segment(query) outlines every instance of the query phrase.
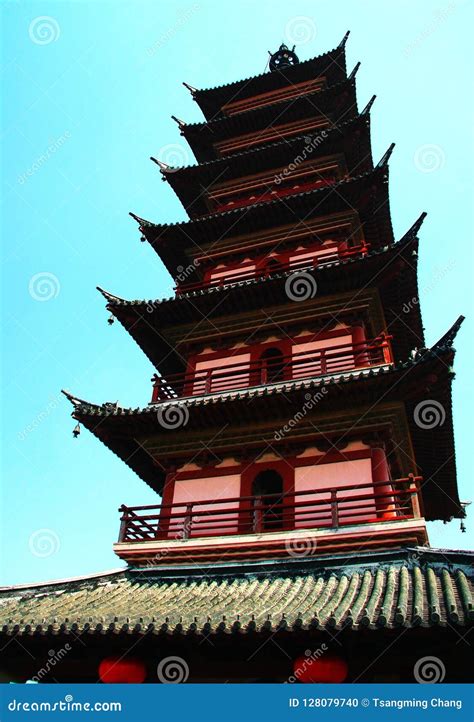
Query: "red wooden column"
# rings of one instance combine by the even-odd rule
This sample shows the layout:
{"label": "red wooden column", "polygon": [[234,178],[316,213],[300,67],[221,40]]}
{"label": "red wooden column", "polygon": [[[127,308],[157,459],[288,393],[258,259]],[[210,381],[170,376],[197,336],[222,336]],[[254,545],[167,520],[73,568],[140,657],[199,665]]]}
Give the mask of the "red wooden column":
{"label": "red wooden column", "polygon": [[352,326],[352,341],[354,349],[354,367],[363,367],[369,365],[369,358],[366,347],[366,339],[365,328],[363,324],[360,324]]}
{"label": "red wooden column", "polygon": [[[386,457],[386,453],[383,444],[379,446],[373,446],[371,452],[372,477],[373,483],[382,482],[389,482],[386,484],[380,484],[375,487],[375,494],[384,494],[388,492],[393,492],[393,488],[390,482],[390,472]],[[394,497],[386,496],[380,499],[376,499],[376,505],[378,516],[382,519],[387,520],[396,518],[396,509]]]}
{"label": "red wooden column", "polygon": [[164,539],[168,538],[169,534],[170,519],[166,517],[173,511],[171,505],[173,500],[176,475],[176,471],[172,471],[167,474],[163,489],[162,498],[162,504],[165,508],[161,510],[159,525],[159,529],[160,529],[158,537],[160,539]]}

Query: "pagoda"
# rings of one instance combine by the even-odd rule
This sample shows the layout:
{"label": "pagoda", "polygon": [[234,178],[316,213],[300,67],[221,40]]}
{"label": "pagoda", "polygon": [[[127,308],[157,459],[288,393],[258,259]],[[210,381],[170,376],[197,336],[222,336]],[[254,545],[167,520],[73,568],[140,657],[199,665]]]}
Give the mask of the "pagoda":
{"label": "pagoda", "polygon": [[[426,521],[462,519],[466,514],[457,491],[451,401],[455,339],[462,317],[431,348],[426,346],[418,300],[417,275],[419,232],[426,214],[422,212],[400,240],[393,237],[389,200],[389,162],[394,144],[375,163],[371,154],[370,117],[374,97],[359,111],[356,96],[356,68],[347,74],[345,52],[348,33],[335,49],[303,62],[284,44],[270,56],[269,69],[261,75],[205,90],[187,86],[206,119],[193,125],[174,118],[198,162],[188,167],[173,167],[152,158],[189,215],[187,221],[161,225],[134,215],[143,241],[151,245],[175,281],[175,295],[170,299],[126,300],[100,288],[112,323],[116,318],[145,354],[154,368],[150,404],[128,409],[116,403],[90,403],[68,393],[76,423],[75,436],[84,426],[157,493],[157,505],[139,506],[134,499],[121,506],[119,537],[113,548],[127,568],[92,577],[3,590],[0,599],[1,635],[22,637],[5,668],[17,679],[36,674],[28,652],[38,657],[51,647],[53,637],[71,641],[72,650],[44,681],[97,681],[104,660],[132,659],[148,682],[421,681],[420,659],[434,655],[441,663],[440,680],[468,681],[468,645],[457,643],[473,620],[470,553],[430,548]],[[169,659],[179,666],[178,679],[167,679],[162,666]]]}

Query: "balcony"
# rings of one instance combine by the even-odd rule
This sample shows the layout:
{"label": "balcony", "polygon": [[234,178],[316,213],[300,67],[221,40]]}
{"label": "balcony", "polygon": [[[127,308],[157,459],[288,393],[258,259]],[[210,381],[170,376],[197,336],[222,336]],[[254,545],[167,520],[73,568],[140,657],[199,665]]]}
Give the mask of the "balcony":
{"label": "balcony", "polygon": [[166,563],[228,557],[255,559],[259,557],[287,555],[298,541],[311,539],[319,553],[336,549],[359,549],[383,543],[388,546],[425,543],[427,539],[425,524],[420,512],[419,493],[420,477],[411,474],[407,477],[386,481],[286,493],[281,495],[252,496],[161,505],[129,507],[123,505],[119,538],[114,550],[120,557],[129,561],[163,563],[161,557],[166,558]]}
{"label": "balcony", "polygon": [[156,375],[153,378],[153,390],[151,403],[156,403],[193,396],[224,392],[274,383],[311,378],[339,373],[345,373],[369,367],[393,363],[390,341],[391,336],[382,334],[376,338],[359,344],[347,343],[313,352],[303,351],[287,356],[279,355],[273,359],[261,358],[251,362],[229,364],[224,367],[203,369],[189,373],[170,375],[165,379]]}
{"label": "balcony", "polygon": [[321,265],[355,257],[362,257],[366,255],[370,245],[364,242],[356,246],[342,250],[333,247],[324,252],[316,254],[309,262],[308,258],[282,262],[273,261],[256,268],[235,269],[222,277],[192,283],[176,285],[175,289],[176,295],[207,289],[222,288],[242,281],[268,278],[274,274],[301,271],[310,271]]}
{"label": "balcony", "polygon": [[350,485],[299,492],[207,500],[187,504],[179,503],[175,504],[129,507],[122,505],[118,510],[122,512],[119,542],[144,541],[159,539],[185,539],[218,535],[249,534],[301,529],[338,529],[348,525],[371,524],[382,521],[396,521],[419,518],[418,485],[422,478],[411,474],[407,477],[389,481],[371,482],[361,485]]}
{"label": "balcony", "polygon": [[290,171],[283,167],[280,173],[262,174],[235,182],[229,182],[212,188],[208,194],[209,211],[214,212],[221,212],[254,204],[273,201],[284,197],[333,185],[349,177],[345,166],[337,159],[330,159],[324,163],[316,164],[310,161],[303,162],[299,168]]}

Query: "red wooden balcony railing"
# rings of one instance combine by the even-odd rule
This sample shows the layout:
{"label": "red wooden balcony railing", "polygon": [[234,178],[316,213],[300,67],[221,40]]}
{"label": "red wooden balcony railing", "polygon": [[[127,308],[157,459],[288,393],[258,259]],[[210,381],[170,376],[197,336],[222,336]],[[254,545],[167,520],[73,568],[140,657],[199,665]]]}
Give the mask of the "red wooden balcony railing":
{"label": "red wooden balcony railing", "polygon": [[330,182],[334,182],[348,175],[339,158],[334,158],[321,162],[306,161],[291,169],[282,169],[281,173],[269,172],[230,181],[212,187],[208,194],[209,199],[218,203],[223,204],[233,199],[249,198],[254,193],[258,198],[261,193],[266,192],[275,185],[280,189],[282,187],[295,186],[299,183],[299,188],[308,183],[312,183],[319,180]]}
{"label": "red wooden balcony railing", "polygon": [[119,542],[136,542],[167,539],[176,540],[200,537],[272,532],[305,529],[337,529],[341,527],[420,518],[419,489],[421,478],[411,474],[406,478],[361,484],[286,493],[218,499],[187,503],[130,507],[122,505],[119,510],[122,514]]}
{"label": "red wooden balcony railing", "polygon": [[224,276],[209,280],[177,285],[174,289],[177,295],[198,290],[223,287],[238,282],[253,279],[266,278],[276,273],[293,272],[313,269],[319,265],[358,256],[366,256],[370,245],[364,242],[356,246],[342,250],[331,248],[324,252],[316,254],[311,260],[307,258],[297,259],[291,261],[279,262],[271,260],[268,264],[255,266],[249,270],[247,262],[247,268],[242,269],[236,268]]}
{"label": "red wooden balcony railing", "polygon": [[165,379],[156,375],[152,379],[153,385],[152,404],[173,399],[219,392],[223,392],[267,384],[321,376],[329,374],[347,372],[355,369],[393,363],[390,341],[391,336],[382,333],[379,337],[359,343],[347,343],[311,351],[301,351],[288,356],[281,355],[205,369],[169,376]]}
{"label": "red wooden balcony railing", "polygon": [[271,190],[267,187],[263,188],[252,195],[246,196],[236,193],[232,196],[230,200],[219,202],[215,198],[209,197],[213,207],[212,212],[222,212],[251,205],[258,203],[269,202],[281,198],[311,190],[315,190],[324,187],[334,185],[339,179],[335,174],[331,177],[314,179],[303,183],[295,183],[290,180],[277,186]]}

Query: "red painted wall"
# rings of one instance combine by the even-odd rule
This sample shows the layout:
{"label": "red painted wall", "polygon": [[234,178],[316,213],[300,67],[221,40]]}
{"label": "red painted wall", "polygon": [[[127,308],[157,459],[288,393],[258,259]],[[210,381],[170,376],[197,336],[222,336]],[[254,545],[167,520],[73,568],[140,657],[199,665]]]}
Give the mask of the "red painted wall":
{"label": "red painted wall", "polygon": [[[370,449],[365,443],[353,441],[343,452],[332,451],[324,455],[310,448],[298,456],[285,459],[272,458],[241,465],[229,458],[218,467],[198,468],[188,464],[167,480],[165,503],[173,504],[173,511],[179,514],[172,530],[168,530],[168,538],[176,538],[179,533],[177,526],[183,523],[187,505],[192,503],[197,511],[235,509],[235,513],[224,515],[215,514],[198,518],[192,525],[189,536],[209,536],[226,533],[247,533],[253,530],[251,525],[253,502],[244,498],[252,495],[252,484],[260,471],[273,470],[281,476],[283,483],[285,518],[285,528],[318,528],[331,527],[331,505],[317,506],[305,505],[306,520],[296,508],[298,518],[294,519],[295,511],[291,508],[295,498],[292,492],[311,491],[315,493],[301,496],[298,501],[318,501],[324,497],[318,489],[339,489],[344,486],[349,488],[338,492],[340,519],[341,523],[351,524],[395,518],[395,508],[381,516],[375,499],[349,502],[355,506],[350,511],[344,499],[350,495],[357,496],[371,494],[371,488],[359,489],[360,485],[382,480],[389,482],[390,472],[384,450],[380,448]],[[364,514],[358,514],[357,509],[364,506]],[[213,529],[203,529],[212,521]],[[211,501],[211,505],[202,505],[203,501]],[[386,490],[392,488],[387,482]]]}

